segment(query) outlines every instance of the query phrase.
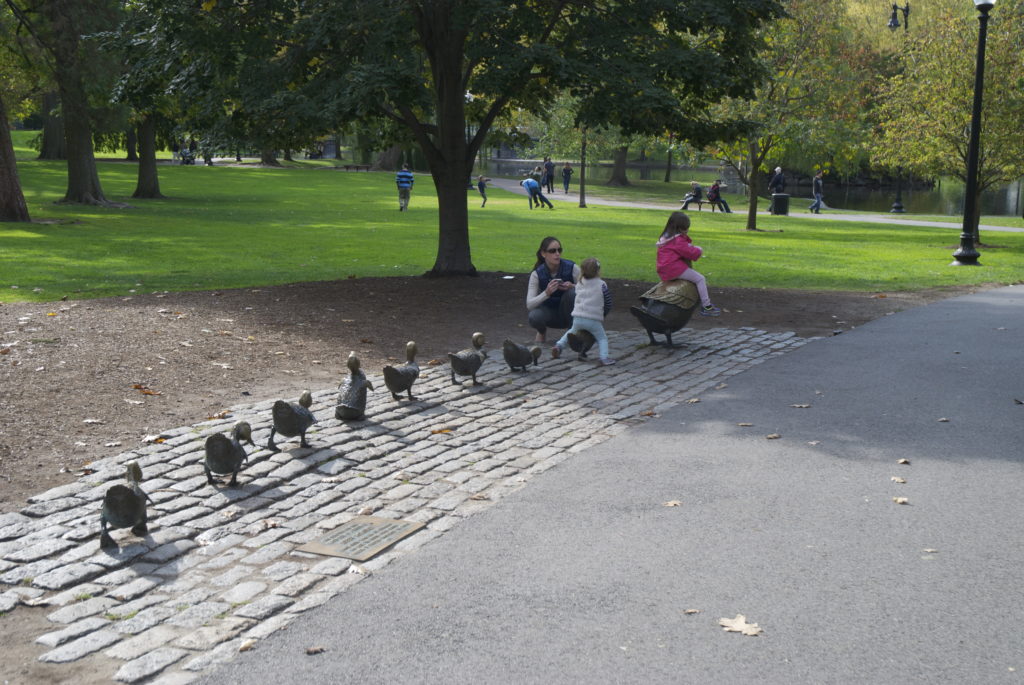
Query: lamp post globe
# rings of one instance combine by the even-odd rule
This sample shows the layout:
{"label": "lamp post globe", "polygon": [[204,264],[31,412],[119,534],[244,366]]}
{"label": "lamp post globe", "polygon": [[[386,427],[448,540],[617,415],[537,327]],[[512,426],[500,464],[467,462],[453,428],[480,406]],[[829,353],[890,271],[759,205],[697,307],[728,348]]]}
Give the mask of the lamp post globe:
{"label": "lamp post globe", "polygon": [[951,265],[978,265],[980,256],[975,246],[975,237],[977,226],[977,201],[978,173],[984,74],[985,51],[989,13],[995,4],[995,0],[973,0],[978,13],[979,29],[974,90],[974,96],[969,140],[963,223],[960,239],[960,246],[953,254],[954,260]]}

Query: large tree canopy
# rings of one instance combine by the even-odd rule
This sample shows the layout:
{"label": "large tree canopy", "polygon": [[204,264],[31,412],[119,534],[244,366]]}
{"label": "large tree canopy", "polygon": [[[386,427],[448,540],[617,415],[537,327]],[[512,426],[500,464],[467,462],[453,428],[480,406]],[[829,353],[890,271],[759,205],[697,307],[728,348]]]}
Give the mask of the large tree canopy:
{"label": "large tree canopy", "polygon": [[[163,32],[181,41],[188,79],[203,78],[229,114],[256,111],[258,101],[271,102],[298,118],[311,113],[338,123],[383,116],[407,128],[424,153],[439,197],[439,244],[433,275],[473,274],[465,189],[476,154],[498,117],[511,106],[537,112],[566,88],[579,100],[578,121],[584,125],[610,124],[626,133],[674,131],[690,138],[708,135],[707,106],[725,96],[749,97],[763,73],[758,57],[758,26],[781,13],[776,0],[532,0],[510,3],[500,0],[309,0],[300,4],[281,0],[247,3],[207,0],[200,5],[184,0],[150,0],[162,8]],[[216,90],[225,81],[257,87]]]}

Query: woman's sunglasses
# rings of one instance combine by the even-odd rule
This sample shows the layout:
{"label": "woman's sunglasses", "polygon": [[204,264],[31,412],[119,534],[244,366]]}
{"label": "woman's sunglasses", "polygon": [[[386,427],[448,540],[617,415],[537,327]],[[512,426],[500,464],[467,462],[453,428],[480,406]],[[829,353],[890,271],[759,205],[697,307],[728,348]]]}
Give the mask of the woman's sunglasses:
{"label": "woman's sunglasses", "polygon": [[555,248],[547,249],[546,252],[550,254],[560,253],[564,250],[560,247],[559,248]]}

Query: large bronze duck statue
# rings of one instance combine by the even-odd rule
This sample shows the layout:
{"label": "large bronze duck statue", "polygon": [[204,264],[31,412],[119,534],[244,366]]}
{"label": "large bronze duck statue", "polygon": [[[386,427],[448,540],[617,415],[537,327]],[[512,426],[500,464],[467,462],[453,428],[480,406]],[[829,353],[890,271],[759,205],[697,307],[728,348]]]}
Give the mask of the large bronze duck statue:
{"label": "large bronze duck statue", "polygon": [[411,393],[411,387],[418,378],[420,371],[419,365],[415,362],[417,347],[413,340],[406,343],[406,352],[407,360],[406,364],[399,366],[384,366],[382,370],[385,383],[395,400],[401,400],[401,393],[406,392],[410,401],[416,400]]}
{"label": "large bronze duck statue", "polygon": [[353,350],[349,355],[347,361],[347,366],[350,372],[348,377],[344,380],[339,388],[338,402],[335,413],[336,418],[340,420],[359,420],[364,418],[367,399],[367,390],[373,390],[372,384],[361,370],[360,361]]}
{"label": "large bronze duck statue", "polygon": [[472,376],[473,385],[480,385],[476,375],[487,356],[487,352],[482,349],[485,341],[483,333],[475,332],[472,337],[473,349],[468,348],[455,353],[447,353],[450,361],[452,384],[461,385],[461,381],[456,380],[456,374],[463,376]]}
{"label": "large bronze duck statue", "polygon": [[273,452],[282,451],[274,444],[274,436],[277,432],[286,437],[300,436],[300,446],[304,448],[312,447],[307,442],[305,436],[307,429],[317,421],[309,408],[312,404],[312,397],[310,391],[304,391],[297,403],[291,403],[281,400],[275,402],[272,409],[273,424],[268,442],[267,449]]}
{"label": "large bronze duck statue", "polygon": [[136,461],[126,463],[126,485],[116,484],[107,489],[103,499],[100,522],[101,526],[100,547],[105,549],[118,547],[108,533],[108,529],[130,528],[133,534],[140,537],[148,534],[146,504],[147,500],[152,501],[140,486],[143,477],[141,468]]}
{"label": "large bronze duck statue", "polygon": [[230,439],[221,433],[216,433],[208,437],[205,443],[205,451],[204,470],[206,474],[208,483],[213,486],[216,482],[212,474],[224,475],[233,474],[228,486],[236,486],[238,473],[242,466],[243,462],[247,463],[247,454],[242,444],[243,440],[256,447],[251,437],[251,427],[248,422],[239,422],[233,427]]}
{"label": "large bronze duck statue", "polygon": [[521,370],[525,372],[531,363],[536,366],[541,355],[541,348],[537,345],[528,348],[509,339],[505,339],[503,343],[503,352],[504,360],[512,371]]}
{"label": "large bronze duck statue", "polygon": [[[676,347],[672,341],[672,334],[684,327],[689,321],[700,301],[696,286],[692,282],[681,280],[661,282],[640,296],[640,306],[630,306],[630,310],[647,332],[652,346],[664,344],[668,348]],[[665,334],[666,342],[660,343],[654,337],[654,333]]]}

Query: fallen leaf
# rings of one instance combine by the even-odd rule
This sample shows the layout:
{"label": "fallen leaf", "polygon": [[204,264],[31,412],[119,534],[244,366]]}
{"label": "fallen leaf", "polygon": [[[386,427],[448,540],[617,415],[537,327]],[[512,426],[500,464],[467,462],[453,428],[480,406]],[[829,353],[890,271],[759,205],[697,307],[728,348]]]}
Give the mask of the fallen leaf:
{"label": "fallen leaf", "polygon": [[892,501],[897,504],[904,505],[909,504],[908,498],[904,497],[894,497],[893,496]]}
{"label": "fallen leaf", "polygon": [[314,655],[323,653],[327,650],[322,646],[315,646],[311,647],[307,647],[305,651],[306,655]]}
{"label": "fallen leaf", "polygon": [[242,642],[239,646],[238,651],[241,652],[246,652],[252,650],[258,641],[254,639],[249,639]]}
{"label": "fallen leaf", "polygon": [[491,498],[485,493],[479,493],[472,495],[469,499],[477,501],[488,500]]}
{"label": "fallen leaf", "polygon": [[892,476],[890,481],[900,484],[904,484],[907,482],[904,478],[896,476]]}
{"label": "fallen leaf", "polygon": [[781,434],[773,433],[768,435],[767,434],[766,439],[772,440],[770,439],[777,439],[781,438]]}
{"label": "fallen leaf", "polygon": [[692,398],[687,400],[686,399],[686,403],[691,404],[695,404],[701,402],[700,398]]}
{"label": "fallen leaf", "polygon": [[57,316],[57,313],[55,312],[48,312],[46,316],[53,317]]}
{"label": "fallen leaf", "polygon": [[8,346],[4,348],[0,349],[0,355],[5,355],[10,354],[11,350]]}
{"label": "fallen leaf", "polygon": [[950,422],[950,419],[946,418],[940,418],[939,417],[938,422]]}
{"label": "fallen leaf", "polygon": [[897,461],[898,464],[909,465],[910,463],[909,459],[903,458],[902,458]]}
{"label": "fallen leaf", "polygon": [[429,366],[436,366],[440,365],[444,363],[441,359],[432,359],[426,364]]}
{"label": "fallen leaf", "polygon": [[222,411],[207,417],[208,420],[223,419],[227,418],[231,416],[230,410],[222,410]]}
{"label": "fallen leaf", "polygon": [[801,408],[801,409],[805,408],[809,408],[812,406],[809,404],[791,404],[790,407],[795,408]]}
{"label": "fallen leaf", "polygon": [[887,295],[885,294],[879,294],[872,297],[879,299],[883,299],[887,298]]}
{"label": "fallen leaf", "polygon": [[431,434],[445,434],[450,433],[454,430],[453,429],[445,427],[446,428],[443,428],[431,430]]}
{"label": "fallen leaf", "polygon": [[725,388],[728,387],[728,383],[721,383],[714,387],[715,390],[720,390]]}
{"label": "fallen leaf", "polygon": [[747,422],[741,422],[736,424],[737,426],[744,427],[752,427],[754,424]]}
{"label": "fallen leaf", "polygon": [[758,636],[762,631],[756,623],[747,623],[746,617],[740,613],[735,618],[731,619],[727,618],[720,618],[719,623],[726,632],[739,632],[745,635],[752,636]]}
{"label": "fallen leaf", "polygon": [[684,616],[685,615],[694,615],[702,612],[701,611],[700,609],[687,609],[683,611]]}
{"label": "fallen leaf", "polygon": [[681,501],[675,500],[670,500],[672,501],[667,501],[663,503],[663,506],[668,507],[678,507],[682,505]]}
{"label": "fallen leaf", "polygon": [[930,548],[926,548],[922,550],[925,553],[932,554],[940,552],[938,551],[940,550]]}
{"label": "fallen leaf", "polygon": [[652,410],[648,410],[640,413],[641,416],[646,416],[653,417],[658,415]]}
{"label": "fallen leaf", "polygon": [[373,344],[374,340],[366,338],[362,338],[361,337],[360,342],[364,344]]}

